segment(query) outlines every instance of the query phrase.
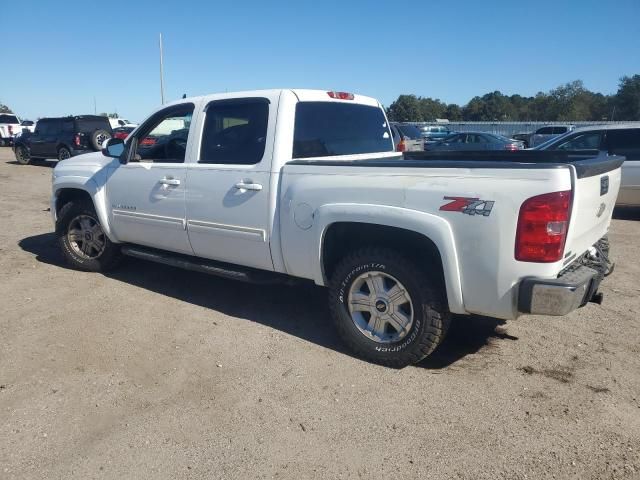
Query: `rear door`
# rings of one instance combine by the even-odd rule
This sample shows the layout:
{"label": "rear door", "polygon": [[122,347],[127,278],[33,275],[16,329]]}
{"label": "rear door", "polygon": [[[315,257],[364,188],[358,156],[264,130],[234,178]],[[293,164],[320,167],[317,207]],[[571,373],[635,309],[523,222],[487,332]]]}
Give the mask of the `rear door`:
{"label": "rear door", "polygon": [[42,139],[42,154],[47,158],[57,158],[57,150],[58,144],[62,131],[62,119],[51,119],[46,132]]}
{"label": "rear door", "polygon": [[270,94],[263,97],[243,98],[227,98],[210,101],[204,108],[204,115],[200,121],[201,138],[197,161],[188,165],[186,204],[186,212],[188,236],[196,256],[267,270],[274,270],[270,249],[270,239],[271,211],[269,190],[274,137],[279,94]]}

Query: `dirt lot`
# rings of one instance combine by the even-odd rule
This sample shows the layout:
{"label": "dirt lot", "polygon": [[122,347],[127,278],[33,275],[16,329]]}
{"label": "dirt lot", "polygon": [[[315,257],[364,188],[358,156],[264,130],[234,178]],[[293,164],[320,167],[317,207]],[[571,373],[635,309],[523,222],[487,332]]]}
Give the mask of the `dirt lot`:
{"label": "dirt lot", "polygon": [[133,260],[108,276],[66,269],[55,244],[48,209],[51,165],[20,166],[13,163],[10,149],[0,148],[0,285],[3,305],[0,321],[0,479],[56,478],[222,478],[227,479],[386,478],[487,478],[640,478],[640,257],[640,212],[617,211],[610,236],[618,270],[604,283],[605,304],[591,305],[563,319],[528,316],[507,324],[488,318],[458,318],[445,344],[423,364],[397,371],[368,364],[349,355],[335,338],[325,305],[325,290],[312,287],[268,287],[247,285]]}

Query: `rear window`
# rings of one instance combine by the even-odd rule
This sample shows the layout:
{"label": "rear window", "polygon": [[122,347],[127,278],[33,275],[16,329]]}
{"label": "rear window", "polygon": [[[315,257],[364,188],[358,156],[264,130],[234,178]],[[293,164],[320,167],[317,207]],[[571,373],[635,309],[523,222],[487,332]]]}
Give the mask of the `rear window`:
{"label": "rear window", "polygon": [[401,131],[404,136],[410,139],[420,139],[422,138],[422,134],[420,130],[414,126],[412,125],[405,125],[401,124],[396,127]]}
{"label": "rear window", "polygon": [[609,153],[626,156],[627,160],[640,160],[640,128],[635,129],[613,130],[606,131],[606,141]]}
{"label": "rear window", "polygon": [[373,153],[393,151],[394,147],[389,128],[381,108],[366,105],[328,102],[299,102],[296,107],[296,114],[294,131],[293,158],[304,158]]}
{"label": "rear window", "polygon": [[81,118],[76,120],[76,127],[79,132],[87,133],[91,133],[99,129],[111,131],[111,127],[109,121],[105,116],[101,118]]}
{"label": "rear window", "polygon": [[4,114],[0,114],[0,123],[5,124],[18,124],[20,123],[15,115]]}

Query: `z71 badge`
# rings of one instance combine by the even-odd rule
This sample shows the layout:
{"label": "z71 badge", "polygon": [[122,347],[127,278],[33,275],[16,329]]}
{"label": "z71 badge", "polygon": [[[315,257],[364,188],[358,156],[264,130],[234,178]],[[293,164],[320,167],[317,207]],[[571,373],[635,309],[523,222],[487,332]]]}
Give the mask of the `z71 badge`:
{"label": "z71 badge", "polygon": [[450,202],[445,204],[440,207],[439,211],[445,211],[460,212],[469,215],[476,215],[489,216],[495,203],[494,201],[482,200],[478,198],[460,197],[451,197],[445,196],[443,200],[450,200]]}

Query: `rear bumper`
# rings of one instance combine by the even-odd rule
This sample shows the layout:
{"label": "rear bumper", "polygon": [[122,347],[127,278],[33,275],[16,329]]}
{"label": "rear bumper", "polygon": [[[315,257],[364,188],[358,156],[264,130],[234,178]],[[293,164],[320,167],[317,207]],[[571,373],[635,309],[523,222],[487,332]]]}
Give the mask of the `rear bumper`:
{"label": "rear bumper", "polygon": [[584,265],[567,272],[554,279],[526,278],[522,280],[519,287],[518,304],[518,309],[521,313],[558,316],[565,315],[593,300],[599,303],[602,297],[596,295],[602,278],[601,272]]}

